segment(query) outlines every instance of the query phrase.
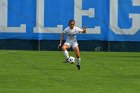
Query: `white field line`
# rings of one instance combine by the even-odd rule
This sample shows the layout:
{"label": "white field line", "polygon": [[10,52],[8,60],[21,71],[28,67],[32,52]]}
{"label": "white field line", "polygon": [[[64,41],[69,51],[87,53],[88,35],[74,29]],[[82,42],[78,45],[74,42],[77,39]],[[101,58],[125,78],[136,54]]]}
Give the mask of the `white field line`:
{"label": "white field line", "polygon": [[4,52],[0,53],[0,55],[5,54],[11,53],[15,53],[17,51],[6,51],[8,52]]}

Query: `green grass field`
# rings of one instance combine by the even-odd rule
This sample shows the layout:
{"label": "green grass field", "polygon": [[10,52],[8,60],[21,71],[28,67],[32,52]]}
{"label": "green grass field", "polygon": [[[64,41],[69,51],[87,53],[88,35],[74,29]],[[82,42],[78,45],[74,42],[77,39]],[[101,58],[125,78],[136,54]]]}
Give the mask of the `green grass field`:
{"label": "green grass field", "polygon": [[[81,62],[82,70],[83,71],[78,71],[75,64],[62,63],[64,60],[63,52],[59,51],[15,51],[1,50],[0,53],[0,93],[140,93],[140,53],[128,52],[81,52],[82,64]],[[70,52],[70,55],[74,56],[74,52]]]}

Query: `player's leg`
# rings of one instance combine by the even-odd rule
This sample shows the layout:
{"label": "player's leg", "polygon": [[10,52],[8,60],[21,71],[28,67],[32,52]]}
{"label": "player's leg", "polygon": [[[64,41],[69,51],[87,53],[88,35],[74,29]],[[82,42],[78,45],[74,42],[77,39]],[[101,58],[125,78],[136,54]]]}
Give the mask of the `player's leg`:
{"label": "player's leg", "polygon": [[77,67],[79,71],[81,69],[80,64],[81,60],[80,55],[80,51],[78,45],[78,43],[77,46],[76,46],[73,48],[76,56]]}
{"label": "player's leg", "polygon": [[69,48],[70,48],[68,44],[64,44],[62,47],[63,52],[65,57],[66,57],[66,62],[69,57],[69,54],[67,50]]}

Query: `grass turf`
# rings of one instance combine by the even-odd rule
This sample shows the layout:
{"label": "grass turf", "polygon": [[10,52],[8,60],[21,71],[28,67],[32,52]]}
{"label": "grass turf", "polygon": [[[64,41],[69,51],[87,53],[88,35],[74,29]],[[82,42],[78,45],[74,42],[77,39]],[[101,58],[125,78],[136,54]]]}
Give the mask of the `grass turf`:
{"label": "grass turf", "polygon": [[[76,67],[76,64],[72,64],[62,63],[64,61],[64,57],[62,52],[60,51],[40,51],[42,52],[36,51],[15,51],[1,50],[0,53],[0,93],[140,93],[140,87],[139,89],[140,83],[140,53],[128,52],[81,52],[82,64],[81,62],[82,70],[83,71],[78,71]],[[74,52],[70,52],[70,55],[74,56]]]}

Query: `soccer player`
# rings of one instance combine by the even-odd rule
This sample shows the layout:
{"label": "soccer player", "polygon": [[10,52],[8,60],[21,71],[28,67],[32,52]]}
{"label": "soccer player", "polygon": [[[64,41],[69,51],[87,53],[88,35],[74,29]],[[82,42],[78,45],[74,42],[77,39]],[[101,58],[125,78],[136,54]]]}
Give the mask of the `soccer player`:
{"label": "soccer player", "polygon": [[86,27],[85,27],[82,29],[79,28],[75,26],[75,20],[70,20],[69,22],[69,26],[67,28],[66,27],[62,33],[61,37],[60,38],[60,42],[58,46],[58,48],[60,48],[62,43],[62,41],[64,37],[65,33],[67,36],[67,38],[63,46],[62,47],[63,52],[65,57],[66,57],[66,63],[69,58],[69,54],[67,50],[68,48],[72,47],[75,53],[76,57],[77,66],[78,70],[81,70],[80,63],[81,62],[80,53],[77,41],[76,36],[77,33],[86,33]]}

